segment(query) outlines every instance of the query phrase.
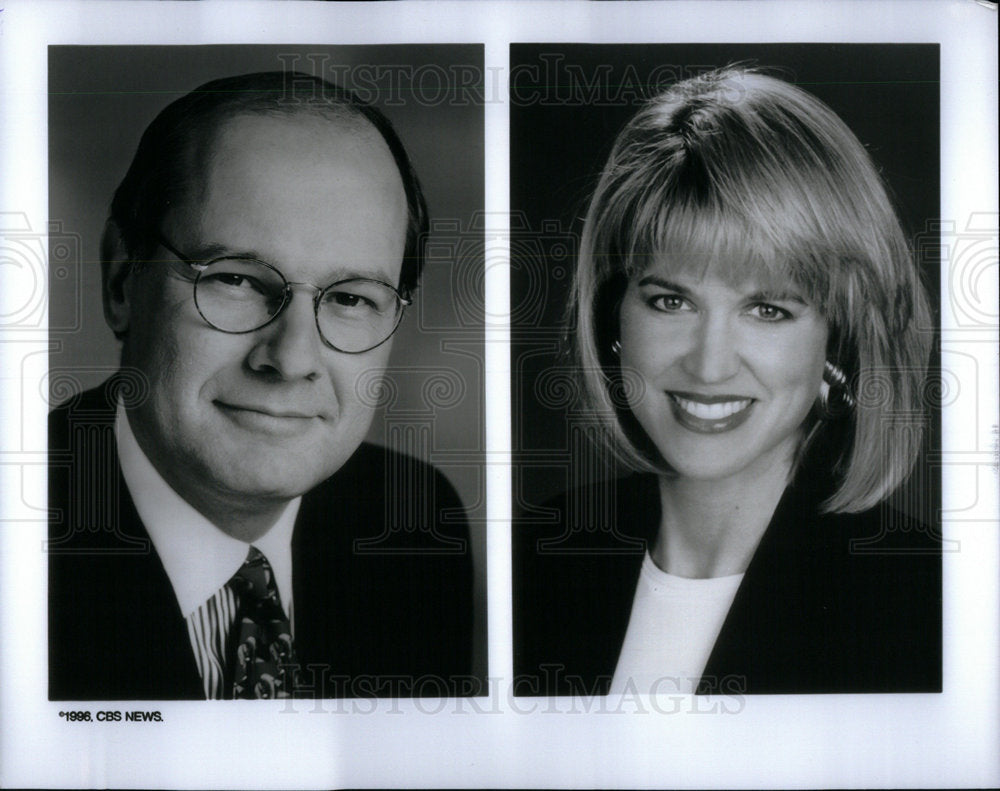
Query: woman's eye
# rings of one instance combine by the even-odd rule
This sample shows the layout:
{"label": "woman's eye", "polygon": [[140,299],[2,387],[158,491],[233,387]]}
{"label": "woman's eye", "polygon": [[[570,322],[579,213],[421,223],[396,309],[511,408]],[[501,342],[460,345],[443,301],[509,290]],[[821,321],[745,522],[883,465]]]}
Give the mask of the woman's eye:
{"label": "woman's eye", "polygon": [[686,305],[686,301],[684,297],[676,294],[661,294],[651,298],[649,301],[650,306],[659,311],[664,312],[677,312],[685,309]]}
{"label": "woman's eye", "polygon": [[766,303],[760,303],[753,306],[750,311],[752,315],[764,321],[773,322],[781,321],[792,318],[792,314],[788,311],[774,305]]}

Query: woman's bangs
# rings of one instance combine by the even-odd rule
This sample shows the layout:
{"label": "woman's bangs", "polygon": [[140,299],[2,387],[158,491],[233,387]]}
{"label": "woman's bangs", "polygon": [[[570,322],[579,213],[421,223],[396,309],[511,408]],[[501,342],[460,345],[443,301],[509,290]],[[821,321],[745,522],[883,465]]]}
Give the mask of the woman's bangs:
{"label": "woman's bangs", "polygon": [[756,289],[784,293],[791,282],[801,297],[825,312],[831,289],[829,259],[814,241],[806,239],[783,223],[769,222],[763,217],[749,217],[715,201],[697,206],[686,202],[663,202],[656,216],[639,228],[630,256],[632,275],[655,267],[664,273],[681,273],[698,278],[710,275],[736,287],[752,281]]}

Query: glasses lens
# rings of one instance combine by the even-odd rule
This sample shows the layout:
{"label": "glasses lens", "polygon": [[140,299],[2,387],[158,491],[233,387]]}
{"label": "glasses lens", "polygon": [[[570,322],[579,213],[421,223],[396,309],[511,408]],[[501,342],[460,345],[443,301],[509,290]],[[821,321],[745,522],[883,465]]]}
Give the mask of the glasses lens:
{"label": "glasses lens", "polygon": [[339,350],[347,352],[359,352],[366,351],[382,343],[392,335],[400,319],[402,304],[396,292],[386,284],[371,280],[355,279],[334,284],[325,290],[320,297],[317,316],[320,330],[327,342]]}
{"label": "glasses lens", "polygon": [[222,259],[211,263],[201,271],[195,285],[195,300],[200,313],[208,323],[221,330],[232,332],[247,332],[263,326],[280,310],[285,296],[285,281],[275,269],[259,261],[236,259]]}

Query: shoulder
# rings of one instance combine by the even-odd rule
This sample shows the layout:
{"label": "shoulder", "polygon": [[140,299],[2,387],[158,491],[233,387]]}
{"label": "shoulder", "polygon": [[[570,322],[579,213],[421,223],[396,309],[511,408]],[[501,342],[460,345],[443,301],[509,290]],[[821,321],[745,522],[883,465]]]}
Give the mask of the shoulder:
{"label": "shoulder", "polygon": [[939,527],[884,505],[858,514],[839,514],[822,517],[815,528],[824,549],[823,556],[833,583],[840,587],[840,596],[859,603],[858,618],[873,622],[871,633],[909,635],[915,640],[917,635],[928,634],[933,626],[940,630],[942,591],[942,539]]}
{"label": "shoulder", "polygon": [[516,519],[515,546],[539,554],[554,541],[568,551],[585,553],[592,550],[598,554],[642,554],[655,533],[659,518],[660,504],[655,480],[652,476],[634,475],[629,477],[608,479],[569,489],[554,496],[539,505],[524,504]]}
{"label": "shoulder", "polygon": [[[513,542],[513,575],[514,659],[516,695],[592,693],[603,689],[610,678],[627,624],[635,586],[648,543],[659,520],[659,503],[655,480],[645,476],[633,476],[570,489],[536,507],[525,507],[515,523]],[[551,668],[558,668],[558,678],[549,677]]]}
{"label": "shoulder", "polygon": [[[127,404],[140,402],[149,396],[148,383],[145,377],[137,371],[119,370],[98,386],[62,397],[58,383],[53,386],[58,405],[51,410],[48,417],[49,449],[57,453],[67,448],[70,441],[76,443],[92,441],[98,432],[91,430],[113,427],[120,399]],[[70,389],[63,387],[62,392]]]}
{"label": "shoulder", "polygon": [[387,447],[364,442],[339,470],[305,496],[312,498],[323,497],[345,498],[360,500],[378,500],[434,496],[457,502],[458,495],[447,477],[431,464]]}
{"label": "shoulder", "polygon": [[815,538],[830,556],[842,559],[846,563],[857,564],[861,563],[875,567],[896,566],[901,572],[908,568],[915,571],[924,566],[939,564],[942,547],[940,527],[926,523],[919,518],[884,504],[859,513],[818,515],[814,526]]}
{"label": "shoulder", "polygon": [[845,691],[939,691],[941,682],[942,573],[940,533],[935,527],[885,505],[855,514],[788,514],[765,535],[744,580],[746,625],[754,624],[758,635],[762,612],[770,612],[774,622],[768,650],[775,654],[794,649],[796,660],[786,657],[773,665],[783,667],[781,680],[790,690]]}
{"label": "shoulder", "polygon": [[386,447],[364,443],[337,472],[304,496],[299,519],[299,526],[308,531],[310,525],[328,523],[334,518],[355,537],[393,534],[400,540],[436,540],[448,537],[465,542],[468,534],[468,521],[461,499],[447,477],[431,464]]}
{"label": "shoulder", "polygon": [[[803,589],[824,591],[841,601],[862,600],[891,601],[905,608],[910,601],[916,609],[926,605],[928,596],[940,601],[940,581],[941,537],[939,528],[885,504],[857,513],[820,513],[818,501],[806,490],[801,489],[784,498],[760,544],[748,571],[757,576],[799,580]],[[870,609],[859,613],[862,618],[876,613]]]}
{"label": "shoulder", "polygon": [[51,440],[66,435],[72,424],[85,422],[94,423],[106,423],[113,420],[116,412],[118,395],[114,386],[115,379],[113,378],[95,388],[75,393],[66,398],[50,411],[48,418],[50,437],[50,446],[58,449],[59,445]]}

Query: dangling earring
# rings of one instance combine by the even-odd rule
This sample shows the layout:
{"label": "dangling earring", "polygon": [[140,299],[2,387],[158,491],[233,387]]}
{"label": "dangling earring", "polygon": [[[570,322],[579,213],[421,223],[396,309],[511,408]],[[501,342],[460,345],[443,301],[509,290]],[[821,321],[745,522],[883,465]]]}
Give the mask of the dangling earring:
{"label": "dangling earring", "polygon": [[846,376],[841,368],[828,360],[824,364],[823,379],[821,383],[819,400],[821,409],[825,417],[830,418],[839,416],[843,413],[855,407],[856,402],[851,392]]}
{"label": "dangling earring", "polygon": [[611,351],[616,355],[620,355],[621,351],[621,343],[619,339],[616,339],[611,345]]}

